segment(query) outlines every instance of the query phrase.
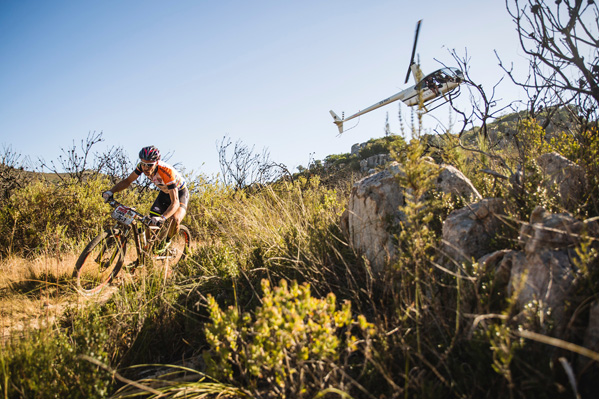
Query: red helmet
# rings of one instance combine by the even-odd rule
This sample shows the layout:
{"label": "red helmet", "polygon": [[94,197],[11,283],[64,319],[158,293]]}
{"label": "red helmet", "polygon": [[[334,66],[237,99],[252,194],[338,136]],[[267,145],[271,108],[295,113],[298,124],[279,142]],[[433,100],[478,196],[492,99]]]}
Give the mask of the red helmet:
{"label": "red helmet", "polygon": [[159,160],[160,160],[160,153],[158,149],[154,146],[149,146],[142,148],[139,154],[139,158],[144,161],[151,162],[155,162]]}

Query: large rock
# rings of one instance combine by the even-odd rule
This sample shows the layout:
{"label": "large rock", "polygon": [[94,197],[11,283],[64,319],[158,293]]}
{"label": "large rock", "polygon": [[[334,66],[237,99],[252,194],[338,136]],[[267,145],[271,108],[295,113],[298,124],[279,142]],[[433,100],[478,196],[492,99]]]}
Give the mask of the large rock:
{"label": "large rock", "polygon": [[468,199],[472,198],[476,200],[482,199],[482,197],[467,177],[460,171],[456,168],[450,165],[442,165],[439,175],[436,181],[436,189],[439,191]]}
{"label": "large rock", "polygon": [[[398,208],[405,205],[404,189],[399,186],[398,177],[401,172],[400,164],[393,162],[388,165],[386,170],[373,174],[357,182],[352,189],[347,209],[342,217],[342,227],[346,233],[353,248],[369,261],[374,271],[380,271],[389,263],[395,260],[397,252],[397,247],[394,236],[398,231],[400,222],[404,216]],[[447,165],[442,165],[439,169],[439,177],[436,181],[436,189],[441,192],[463,197],[467,201],[471,198],[480,196],[467,178],[456,169]],[[431,164],[434,168],[439,166]]]}
{"label": "large rock", "polygon": [[580,203],[587,188],[587,182],[584,170],[583,168],[557,153],[547,153],[540,156],[537,161],[542,173],[545,175],[545,184],[552,194],[557,195],[561,205],[567,207]]}
{"label": "large rock", "polygon": [[553,313],[553,319],[562,324],[566,313],[569,309],[565,309],[566,300],[573,290],[575,279],[579,274],[574,262],[577,256],[573,249],[580,244],[582,238],[586,235],[597,237],[599,230],[595,222],[588,223],[578,220],[566,213],[553,214],[538,206],[532,213],[529,224],[525,224],[521,227],[519,240],[524,249],[526,257],[525,262],[513,265],[508,294],[516,298],[519,305],[524,306],[532,301],[536,301],[543,309]]}
{"label": "large rock", "polygon": [[564,325],[566,314],[573,309],[566,309],[567,300],[572,292],[576,274],[576,269],[571,261],[571,254],[566,250],[548,250],[538,253],[520,253],[520,257],[512,265],[507,295],[514,300],[519,309],[531,308],[540,323],[544,328],[550,317],[559,327]]}
{"label": "large rock", "polygon": [[518,309],[532,309],[544,329],[548,324],[544,323],[550,319],[557,325],[556,334],[560,334],[566,324],[569,313],[577,306],[572,294],[576,286],[576,280],[580,274],[575,263],[577,256],[574,249],[585,235],[598,237],[599,229],[596,222],[587,223],[576,219],[567,213],[553,214],[538,206],[531,214],[530,223],[523,224],[520,230],[519,241],[523,249],[522,251],[499,251],[482,257],[478,262],[488,270],[495,270],[496,278],[506,289],[506,295],[511,298]]}
{"label": "large rock", "polygon": [[354,249],[368,260],[375,271],[381,271],[384,266],[392,260],[396,251],[391,230],[398,225],[402,217],[399,207],[405,205],[404,192],[400,187],[396,177],[399,172],[399,165],[395,162],[387,169],[369,176],[357,182],[352,189],[347,209],[343,216],[342,225],[347,234]]}
{"label": "large rock", "polygon": [[539,253],[546,250],[557,250],[571,247],[579,243],[582,235],[585,234],[596,237],[598,232],[597,224],[593,222],[589,223],[573,218],[570,214],[566,213],[553,214],[539,206],[532,211],[530,218],[530,223],[522,225],[519,236],[519,241],[527,254],[532,254]]}
{"label": "large rock", "polygon": [[502,199],[492,198],[483,200],[452,212],[443,223],[442,233],[443,241],[442,250],[446,258],[459,262],[471,262],[493,251],[493,244],[501,230],[505,227],[505,222],[499,217],[505,214],[505,204]]}

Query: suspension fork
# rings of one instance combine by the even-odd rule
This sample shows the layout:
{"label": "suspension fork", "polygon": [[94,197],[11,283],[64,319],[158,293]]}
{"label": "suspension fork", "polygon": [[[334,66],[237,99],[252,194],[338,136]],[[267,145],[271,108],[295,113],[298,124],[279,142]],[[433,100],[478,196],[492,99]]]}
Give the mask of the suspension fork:
{"label": "suspension fork", "polygon": [[131,227],[129,226],[122,225],[118,222],[111,230],[117,246],[118,246],[119,252],[124,258],[123,250],[126,244],[127,239],[130,232]]}

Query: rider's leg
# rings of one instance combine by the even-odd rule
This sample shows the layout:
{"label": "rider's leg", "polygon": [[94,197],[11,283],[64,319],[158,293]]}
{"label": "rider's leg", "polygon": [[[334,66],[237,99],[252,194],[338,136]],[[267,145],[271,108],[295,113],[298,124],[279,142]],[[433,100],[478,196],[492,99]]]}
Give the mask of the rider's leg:
{"label": "rider's leg", "polygon": [[171,228],[169,231],[168,237],[173,237],[178,233],[180,224],[182,220],[186,214],[187,210],[187,206],[189,201],[189,192],[187,188],[184,188],[179,191],[179,197],[180,205],[173,216],[172,216],[174,223],[171,224]]}
{"label": "rider's leg", "polygon": [[162,191],[159,192],[153,204],[150,209],[150,216],[160,216],[167,210],[170,205],[170,196]]}
{"label": "rider's leg", "polygon": [[171,228],[169,231],[168,237],[172,237],[176,235],[178,233],[180,224],[186,213],[186,207],[182,206],[180,206],[172,217],[174,222],[174,223],[171,224]]}

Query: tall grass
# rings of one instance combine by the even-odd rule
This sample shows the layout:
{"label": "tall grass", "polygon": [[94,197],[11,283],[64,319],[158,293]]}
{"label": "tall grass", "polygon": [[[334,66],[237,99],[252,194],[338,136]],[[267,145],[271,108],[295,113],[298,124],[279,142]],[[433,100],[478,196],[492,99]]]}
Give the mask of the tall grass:
{"label": "tall grass", "polygon": [[309,179],[301,178],[293,182],[281,182],[251,193],[239,192],[221,192],[219,197],[210,199],[210,205],[201,204],[203,224],[198,230],[199,247],[191,261],[204,273],[235,277],[243,274],[264,271],[311,283],[313,288],[326,294],[334,285],[341,286],[348,282],[344,276],[342,281],[335,280],[344,273],[337,273],[336,269],[343,268],[351,278],[351,270],[347,270],[348,262],[353,261],[351,252],[341,233],[339,221],[349,194],[343,189],[323,188],[318,178]]}
{"label": "tall grass", "polygon": [[[466,398],[545,397],[568,396],[573,390],[561,364],[576,364],[573,354],[522,338],[521,329],[535,330],[541,316],[533,305],[520,312],[503,293],[501,278],[477,263],[437,265],[442,219],[457,203],[429,193],[437,169],[423,161],[424,147],[416,140],[395,152],[405,171],[398,183],[409,189],[405,206],[400,210],[406,216],[397,232],[399,256],[382,274],[372,274],[368,262],[353,251],[340,227],[341,215],[346,208],[350,181],[324,185],[317,177],[296,179],[242,191],[204,182],[194,189],[186,222],[197,240],[191,255],[166,282],[161,268],[124,272],[110,295],[91,302],[76,298],[64,316],[48,328],[27,332],[4,343],[0,357],[0,397],[113,397],[276,398],[352,397],[357,398]],[[532,191],[539,177],[529,156],[509,148],[502,154],[514,169],[519,162],[526,170],[524,190],[510,198],[510,188],[487,180],[473,168],[465,168],[480,192],[505,196],[515,221],[536,201],[552,201],[546,193]],[[18,228],[12,236],[35,247],[34,253],[47,253],[49,277],[43,280],[43,270],[15,273],[3,278],[2,295],[16,297],[16,282],[35,278],[69,293],[68,281],[64,281],[51,256],[77,245],[66,229],[61,237],[62,251],[52,252],[41,231],[29,241],[25,229]],[[588,316],[588,305],[598,293],[596,249],[589,239],[576,250],[583,276],[576,295],[586,299],[572,318],[572,327],[579,327]],[[95,197],[74,196],[95,219],[77,234],[91,234],[107,212],[98,195],[103,184],[99,182],[88,192]],[[33,196],[26,204],[39,212],[22,212],[30,226],[41,226],[44,199]],[[473,160],[456,148],[448,157],[467,164]],[[63,220],[78,221],[82,216],[59,207]],[[530,139],[530,154],[548,150]],[[527,125],[522,134],[538,137],[538,129]],[[561,143],[573,153],[594,153]],[[581,344],[580,330],[573,329],[572,341]],[[35,262],[27,259],[20,267],[34,269]],[[491,156],[485,166],[497,166],[499,161]],[[36,185],[29,193],[51,192]],[[2,210],[4,217],[11,217],[12,208]],[[586,387],[597,385],[586,375]],[[14,242],[7,244],[13,254],[17,252]],[[590,205],[583,208],[590,217],[593,209]],[[515,239],[517,227],[507,233]],[[124,193],[126,201],[137,202]],[[150,201],[141,197],[142,207]],[[589,159],[581,164],[594,165]]]}

